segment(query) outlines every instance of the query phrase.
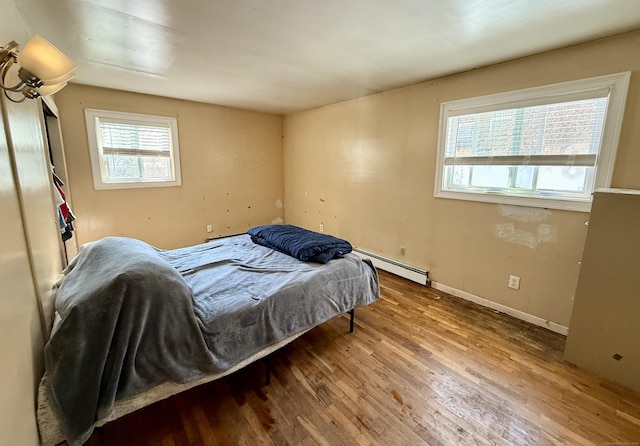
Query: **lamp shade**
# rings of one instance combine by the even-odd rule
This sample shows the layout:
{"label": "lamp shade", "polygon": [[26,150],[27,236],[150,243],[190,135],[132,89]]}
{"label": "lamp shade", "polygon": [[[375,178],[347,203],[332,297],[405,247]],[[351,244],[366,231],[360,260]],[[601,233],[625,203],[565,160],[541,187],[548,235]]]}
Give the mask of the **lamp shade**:
{"label": "lamp shade", "polygon": [[19,56],[19,62],[21,67],[27,70],[43,82],[44,85],[52,85],[64,83],[72,78],[75,74],[75,65],[62,53],[45,39],[38,35],[34,35],[25,46]]}
{"label": "lamp shade", "polygon": [[55,84],[41,87],[36,89],[36,90],[40,96],[48,96],[53,94],[57,92],[67,85],[67,82],[63,82],[61,83]]}
{"label": "lamp shade", "polygon": [[75,75],[75,67],[73,70],[63,75],[56,78],[49,79],[49,80],[45,82],[43,81],[44,86],[45,85],[56,85],[61,83],[65,83],[72,79]]}

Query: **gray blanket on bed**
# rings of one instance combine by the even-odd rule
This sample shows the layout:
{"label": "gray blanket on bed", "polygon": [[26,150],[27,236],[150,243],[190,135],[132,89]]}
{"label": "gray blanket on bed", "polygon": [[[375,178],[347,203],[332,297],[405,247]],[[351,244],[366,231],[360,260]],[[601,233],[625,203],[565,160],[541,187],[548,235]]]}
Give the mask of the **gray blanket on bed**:
{"label": "gray blanket on bed", "polygon": [[139,240],[111,237],[84,246],[65,272],[65,277],[57,293],[56,306],[62,321],[45,348],[45,363],[50,382],[49,397],[70,445],[82,444],[90,435],[97,420],[109,414],[116,399],[134,395],[166,381],[186,383],[208,374],[222,372],[255,353],[285,338],[308,329],[350,309],[374,302],[379,296],[377,276],[371,264],[353,255],[321,265],[302,262],[279,252],[256,245],[245,235],[191,247],[168,251],[159,250]]}

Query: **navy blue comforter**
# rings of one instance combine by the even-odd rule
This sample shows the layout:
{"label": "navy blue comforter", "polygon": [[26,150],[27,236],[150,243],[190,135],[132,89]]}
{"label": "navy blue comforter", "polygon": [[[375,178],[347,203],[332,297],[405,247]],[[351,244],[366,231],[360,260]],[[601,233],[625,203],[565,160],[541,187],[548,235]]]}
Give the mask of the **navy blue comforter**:
{"label": "navy blue comforter", "polygon": [[293,225],[267,225],[251,228],[248,232],[253,242],[282,252],[300,260],[324,264],[335,258],[339,258],[352,251],[352,246],[348,241],[329,235],[307,230]]}

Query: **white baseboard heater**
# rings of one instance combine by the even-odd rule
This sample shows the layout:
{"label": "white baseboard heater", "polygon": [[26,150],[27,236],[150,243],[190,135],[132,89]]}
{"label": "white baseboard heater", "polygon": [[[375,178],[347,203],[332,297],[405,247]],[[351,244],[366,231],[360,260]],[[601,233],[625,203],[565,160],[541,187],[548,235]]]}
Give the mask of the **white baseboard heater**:
{"label": "white baseboard heater", "polygon": [[368,258],[371,260],[375,267],[415,282],[423,285],[430,286],[431,282],[428,272],[400,262],[375,254],[366,251],[358,248],[353,248],[353,253],[363,258]]}
{"label": "white baseboard heater", "polygon": [[431,286],[435,289],[445,292],[457,297],[464,299],[509,315],[566,336],[568,332],[568,328],[559,324],[526,313],[480,297],[445,285],[437,282],[431,282],[428,272],[416,268],[354,247],[353,252],[358,256],[371,259],[375,267],[423,285]]}

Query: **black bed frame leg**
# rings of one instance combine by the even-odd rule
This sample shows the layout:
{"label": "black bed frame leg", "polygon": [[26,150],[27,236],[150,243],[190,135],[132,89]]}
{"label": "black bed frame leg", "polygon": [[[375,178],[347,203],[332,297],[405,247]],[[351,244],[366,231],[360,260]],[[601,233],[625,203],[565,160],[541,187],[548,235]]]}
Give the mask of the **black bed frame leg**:
{"label": "black bed frame leg", "polygon": [[271,370],[270,362],[268,357],[266,357],[264,358],[265,370],[265,383],[266,385],[270,385],[270,368]]}
{"label": "black bed frame leg", "polygon": [[350,313],[350,333],[353,333],[354,329],[354,317],[355,309],[351,309],[349,313]]}

